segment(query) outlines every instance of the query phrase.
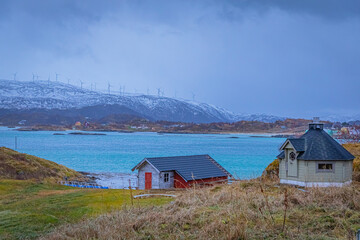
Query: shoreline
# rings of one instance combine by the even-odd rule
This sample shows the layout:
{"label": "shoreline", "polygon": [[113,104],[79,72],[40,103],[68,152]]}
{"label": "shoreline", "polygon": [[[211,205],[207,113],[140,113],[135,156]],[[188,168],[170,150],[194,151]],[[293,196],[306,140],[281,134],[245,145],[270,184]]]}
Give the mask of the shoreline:
{"label": "shoreline", "polygon": [[89,183],[95,183],[101,186],[108,187],[110,188],[108,189],[129,189],[129,185],[132,189],[137,188],[138,184],[137,174],[125,173],[101,172],[96,173],[90,172],[89,172],[77,171],[86,177],[89,178]]}
{"label": "shoreline", "polygon": [[[225,135],[230,134],[245,135],[249,135],[252,137],[274,137],[285,138],[290,137],[296,135],[296,132],[224,132],[191,132],[157,131],[137,131],[115,130],[108,130],[102,129],[96,130],[90,129],[92,130],[60,129],[44,129],[24,128],[17,126],[13,127],[1,126],[16,131],[32,132],[45,131],[54,132],[54,135],[107,135],[103,132],[132,134],[135,133],[156,133],[160,135],[171,134],[181,134],[185,135],[190,134],[212,134]],[[91,132],[96,133],[100,134],[91,134]],[[62,132],[69,132],[65,133]]]}

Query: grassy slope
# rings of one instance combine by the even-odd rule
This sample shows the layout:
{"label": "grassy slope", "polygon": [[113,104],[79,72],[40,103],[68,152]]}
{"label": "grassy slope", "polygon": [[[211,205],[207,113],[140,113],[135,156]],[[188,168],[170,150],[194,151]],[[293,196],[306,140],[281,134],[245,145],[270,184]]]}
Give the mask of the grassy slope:
{"label": "grassy slope", "polygon": [[[56,182],[63,179],[66,176],[73,180],[75,179],[84,180],[83,176],[79,173],[66,167],[44,159],[29,155],[20,153],[2,146],[0,149],[0,239],[30,239],[39,237],[40,235],[52,230],[56,226],[60,224],[77,222],[83,218],[87,218],[118,209],[130,204],[130,198],[129,191],[123,190],[103,190],[79,189],[57,185]],[[156,198],[152,199],[136,201],[136,206],[163,204],[171,200],[164,198]],[[138,192],[134,190],[134,195]]]}
{"label": "grassy slope", "polygon": [[[130,199],[129,190],[102,190],[78,189],[47,183],[37,183],[27,180],[0,180],[0,239],[15,239],[36,238],[52,229],[60,224],[77,222],[82,219],[96,216],[100,214],[123,208],[124,205],[131,205]],[[140,206],[165,204],[171,200],[168,198],[153,198],[149,199],[137,200],[134,203],[136,207]],[[139,191],[134,191],[134,194],[139,193]]]}
{"label": "grassy slope", "polygon": [[[324,189],[314,188],[305,192],[293,187],[285,186],[281,187],[277,186],[277,182],[268,180],[262,182],[255,180],[238,182],[228,185],[186,191],[172,203],[167,205],[140,209],[134,208],[118,211],[79,223],[75,225],[64,225],[49,235],[46,239],[170,239],[353,239],[355,231],[360,228],[360,185],[354,185],[342,188],[328,188]],[[282,229],[285,209],[287,209],[284,232]]]}
{"label": "grassy slope", "polygon": [[52,182],[62,180],[66,177],[73,179],[81,179],[83,178],[81,174],[75,171],[64,166],[51,161],[46,160],[38,157],[26,154],[20,153],[11,149],[3,147],[0,147],[0,179],[19,179],[23,180],[28,179],[35,179],[41,181],[50,181]]}

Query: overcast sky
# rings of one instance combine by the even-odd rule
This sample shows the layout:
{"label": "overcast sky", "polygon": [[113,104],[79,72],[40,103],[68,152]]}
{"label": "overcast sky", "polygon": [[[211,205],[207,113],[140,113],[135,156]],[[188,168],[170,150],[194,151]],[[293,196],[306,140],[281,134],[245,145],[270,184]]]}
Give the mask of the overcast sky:
{"label": "overcast sky", "polygon": [[11,79],[16,71],[18,80],[27,81],[32,80],[32,73],[39,75],[41,79],[55,80],[55,73],[59,73],[59,81],[80,85],[80,80],[84,81],[87,88],[96,82],[98,88],[106,89],[109,82],[117,92],[120,86],[125,86],[125,91],[157,94],[157,88],[161,88],[166,96],[190,99],[195,95],[195,100],[220,106],[237,113],[262,113],[294,117],[307,117],[332,113],[349,115],[360,113],[360,0],[343,1],[337,0],[287,0],[185,1],[156,1],[97,1],[53,0],[35,1],[0,0],[0,79]]}

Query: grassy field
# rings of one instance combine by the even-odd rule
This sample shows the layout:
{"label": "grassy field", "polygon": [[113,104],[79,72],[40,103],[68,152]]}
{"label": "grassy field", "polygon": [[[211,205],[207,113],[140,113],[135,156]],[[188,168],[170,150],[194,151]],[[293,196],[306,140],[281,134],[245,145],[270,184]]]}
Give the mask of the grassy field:
{"label": "grassy field", "polygon": [[360,229],[360,187],[358,183],[342,188],[313,188],[304,190],[289,186],[279,186],[277,181],[266,179],[262,181],[258,180],[242,181],[227,185],[217,186],[209,188],[191,189],[182,193],[173,203],[155,207],[133,208],[117,211],[91,219],[86,220],[74,225],[66,225],[62,226],[52,233],[44,238],[52,240],[69,239],[202,239],[299,239],[355,239],[355,230]]}
{"label": "grassy field", "polygon": [[[130,190],[101,190],[79,189],[57,185],[48,180],[61,179],[64,174],[69,174],[69,170],[62,166],[50,165],[54,172],[49,176],[44,172],[39,175],[30,171],[20,176],[36,176],[46,181],[34,180],[0,180],[0,239],[68,239],[280,239],[353,239],[356,230],[360,228],[360,183],[355,181],[351,186],[339,188],[312,188],[304,190],[289,186],[278,186],[278,179],[268,177],[207,188],[190,189],[179,193],[177,199],[161,198],[136,199],[131,205]],[[19,154],[3,148],[5,156],[10,154],[13,161],[7,161],[2,170],[23,168],[24,164],[42,165],[36,169],[42,169],[48,163],[28,155]],[[357,157],[354,163],[354,181],[359,171],[360,144],[343,145]],[[273,172],[275,176],[279,164],[275,162],[269,166],[268,172]],[[14,171],[12,177],[18,177],[18,171]],[[14,165],[18,160],[23,162],[19,165]],[[133,191],[133,194],[138,194],[142,191]]]}
{"label": "grassy field", "polygon": [[[130,190],[101,190],[79,189],[46,183],[37,183],[33,181],[25,180],[0,180],[0,239],[34,239],[50,231],[55,227],[61,224],[79,222],[81,219],[94,217],[98,215],[131,206]],[[173,199],[167,198],[150,198],[146,199],[134,200],[134,207],[139,208],[146,206],[153,206],[165,204]],[[135,195],[141,191],[133,191]]]}

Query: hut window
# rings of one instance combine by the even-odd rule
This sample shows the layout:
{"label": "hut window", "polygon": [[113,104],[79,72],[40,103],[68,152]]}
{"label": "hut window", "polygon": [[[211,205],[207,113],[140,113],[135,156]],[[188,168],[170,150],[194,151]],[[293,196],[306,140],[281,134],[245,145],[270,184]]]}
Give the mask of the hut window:
{"label": "hut window", "polygon": [[318,163],[318,167],[317,171],[320,172],[333,172],[333,164],[331,163]]}
{"label": "hut window", "polygon": [[168,182],[169,180],[169,173],[164,173],[164,182]]}

